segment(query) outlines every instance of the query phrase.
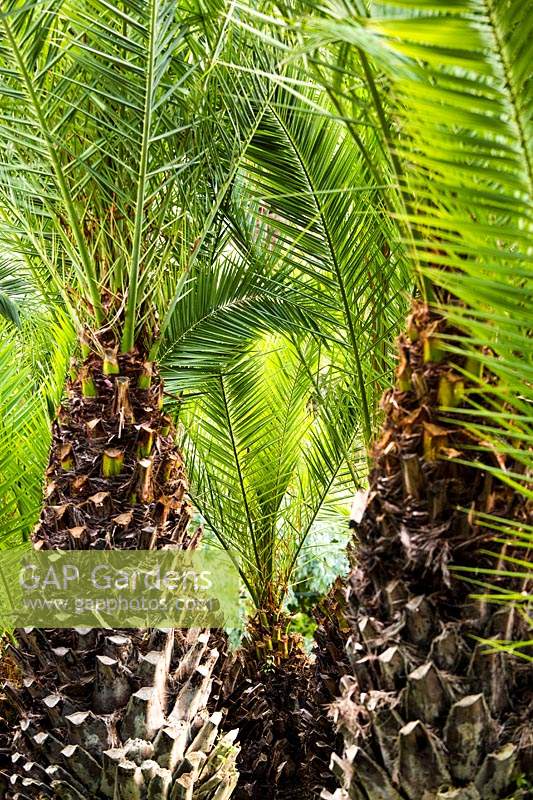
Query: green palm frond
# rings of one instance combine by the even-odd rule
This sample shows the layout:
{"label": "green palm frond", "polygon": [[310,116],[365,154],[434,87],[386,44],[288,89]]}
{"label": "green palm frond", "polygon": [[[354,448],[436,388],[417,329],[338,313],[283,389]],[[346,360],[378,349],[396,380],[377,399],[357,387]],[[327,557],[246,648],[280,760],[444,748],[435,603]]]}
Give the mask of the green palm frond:
{"label": "green palm frond", "polygon": [[10,546],[28,539],[40,511],[43,494],[43,475],[47,461],[51,435],[50,424],[62,394],[66,371],[73,344],[73,332],[64,316],[54,320],[42,317],[23,324],[20,334],[11,333],[0,324],[2,343],[0,347],[0,547]]}
{"label": "green palm frond", "polygon": [[18,327],[20,326],[20,318],[17,305],[5,291],[0,291],[0,315]]}
{"label": "green palm frond", "polygon": [[328,405],[329,417],[316,402],[314,382],[309,379],[309,364],[321,371],[319,347],[310,342],[305,348],[305,365],[296,348],[279,337],[268,336],[230,369],[214,377],[203,393],[185,400],[180,416],[184,426],[184,451],[194,500],[208,526],[222,544],[239,559],[241,573],[257,608],[268,599],[280,604],[288,588],[298,555],[317,517],[335,491],[354,491],[346,463],[346,446],[354,438],[356,412],[354,405]]}
{"label": "green palm frond", "polygon": [[[241,171],[240,202],[246,198],[252,214],[247,239],[252,240],[259,229],[265,232],[267,245],[279,262],[290,268],[303,297],[313,297],[322,337],[342,344],[337,350],[338,369],[347,377],[346,391],[351,391],[359,404],[361,423],[367,445],[372,441],[380,394],[390,377],[392,363],[391,344],[403,321],[412,279],[397,226],[388,214],[383,199],[389,184],[378,185],[372,172],[343,122],[333,117],[334,108],[319,88],[298,87],[298,99],[282,85],[277,88],[253,138]],[[374,133],[368,135],[368,150],[378,145]],[[315,111],[321,104],[322,112]]]}
{"label": "green palm frond", "polygon": [[[503,519],[490,514],[477,514],[476,523],[482,528],[489,528],[493,537],[494,548],[483,552],[492,558],[493,567],[478,568],[476,577],[472,575],[472,570],[458,566],[456,570],[464,580],[472,584],[474,597],[483,602],[500,605],[512,605],[517,613],[523,615],[529,630],[533,625],[533,618],[531,608],[531,602],[533,582],[533,569],[531,555],[533,548],[533,525]],[[506,650],[527,661],[533,662],[533,658],[530,653],[531,641],[525,640],[512,641],[491,639],[483,640],[489,650]],[[503,575],[516,577],[516,586],[510,589],[494,583],[494,577]]]}
{"label": "green palm frond", "polygon": [[285,266],[269,269],[268,256],[260,263],[255,262],[249,253],[242,255],[237,252],[232,241],[224,237],[225,247],[209,262],[198,260],[182,282],[175,313],[171,316],[160,347],[159,356],[162,370],[168,391],[177,391],[200,386],[230,364],[240,359],[257,337],[265,333],[308,331],[317,334],[318,328],[315,319],[315,306],[311,299],[304,297],[292,280],[290,271]]}
{"label": "green palm frond", "polygon": [[19,259],[13,258],[8,258],[4,256],[0,261],[0,316],[20,329],[21,321],[20,315],[22,308],[28,305],[32,307],[31,298],[32,293],[31,286],[24,273],[24,268]]}

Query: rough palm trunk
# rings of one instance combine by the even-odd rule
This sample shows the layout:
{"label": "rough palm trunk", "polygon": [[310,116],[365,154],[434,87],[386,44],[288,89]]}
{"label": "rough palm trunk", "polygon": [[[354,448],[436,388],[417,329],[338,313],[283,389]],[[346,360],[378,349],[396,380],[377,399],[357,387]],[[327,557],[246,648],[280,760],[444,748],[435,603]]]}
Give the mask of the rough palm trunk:
{"label": "rough palm trunk", "polygon": [[224,729],[238,728],[241,751],[238,758],[239,782],[233,796],[235,800],[309,800],[317,796],[309,788],[309,767],[306,748],[308,706],[314,695],[309,691],[312,674],[309,660],[302,646],[301,637],[288,632],[290,617],[275,611],[261,611],[249,624],[246,638],[237,652],[229,655],[221,672],[217,689],[212,695],[213,708],[225,708]]}
{"label": "rough palm trunk", "polygon": [[342,750],[342,736],[335,729],[330,710],[340,693],[340,681],[349,669],[346,647],[349,630],[349,625],[346,619],[346,582],[344,578],[338,577],[327,594],[316,607],[313,612],[317,625],[314,635],[313,661],[308,687],[306,712],[302,718],[302,739],[305,744],[306,767],[312,799],[320,797],[322,789],[333,790],[336,785],[335,779],[329,768],[332,753],[340,754]]}
{"label": "rough palm trunk", "polygon": [[[47,631],[28,629],[17,632],[18,645],[8,647],[8,662],[13,668],[3,687],[2,715],[4,726],[0,787],[0,797],[36,800],[40,798],[138,800],[223,800],[231,795],[237,779],[235,733],[218,736],[221,714],[206,710],[218,653],[209,634],[197,631],[76,629]],[[90,354],[68,387],[68,396],[54,425],[50,464],[46,474],[45,503],[33,540],[37,549],[155,549],[163,547],[194,548],[201,533],[188,531],[191,513],[182,459],[176,449],[173,424],[162,412],[162,384],[154,368],[136,353],[117,356],[114,350],[107,350],[103,358]]]}
{"label": "rough palm trunk", "polygon": [[330,705],[338,695],[339,681],[348,666],[345,651],[347,625],[343,612],[345,604],[342,579],[338,579],[328,594],[314,612],[317,620],[316,643],[313,659],[306,654],[300,635],[290,634],[290,616],[274,611],[262,611],[250,622],[243,645],[234,653],[226,657],[223,668],[216,679],[217,689],[212,692],[210,703],[215,708],[225,709],[223,728],[238,728],[241,750],[238,758],[239,782],[233,800],[318,800],[323,787],[335,785],[329,767],[331,751],[340,751],[341,737],[336,732],[328,712]]}
{"label": "rough palm trunk", "polygon": [[[527,509],[523,496],[490,474],[490,467],[502,465],[490,451],[480,452],[478,442],[466,432],[460,416],[444,422],[438,406],[458,406],[465,385],[457,367],[465,366],[465,358],[446,355],[438,345],[438,334],[445,329],[443,321],[419,306],[410,320],[409,335],[401,340],[397,387],[384,397],[385,425],[376,450],[366,512],[356,532],[348,592],[348,615],[351,631],[347,649],[352,669],[342,680],[343,692],[335,707],[335,720],[345,739],[344,757],[333,756],[332,765],[344,789],[323,796],[359,800],[499,800],[514,792],[516,775],[533,773],[533,669],[531,663],[497,652],[488,653],[479,638],[526,639],[525,621],[516,610],[471,599],[474,587],[451,569],[453,563],[473,568],[495,567],[494,559],[481,551],[498,548],[490,529],[476,525],[476,512],[485,512],[516,521],[526,520]],[[512,577],[498,579],[505,588],[522,589],[520,582]],[[518,471],[518,464],[505,463],[505,468]]]}

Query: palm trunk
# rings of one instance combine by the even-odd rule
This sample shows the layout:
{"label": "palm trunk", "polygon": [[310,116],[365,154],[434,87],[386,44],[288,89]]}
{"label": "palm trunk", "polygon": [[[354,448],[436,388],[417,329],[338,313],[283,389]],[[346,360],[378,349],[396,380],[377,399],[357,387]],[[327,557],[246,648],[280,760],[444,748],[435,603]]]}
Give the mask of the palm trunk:
{"label": "palm trunk", "polygon": [[[8,648],[14,675],[4,682],[2,716],[6,723],[0,796],[20,800],[37,798],[139,800],[223,800],[231,795],[237,779],[235,732],[218,737],[221,714],[206,711],[218,653],[211,637],[198,631],[73,629],[47,631],[28,629],[17,632],[18,645]],[[195,548],[201,532],[189,533],[191,511],[182,459],[176,448],[173,424],[162,412],[162,383],[154,368],[136,353],[118,356],[109,349],[103,359],[90,354],[67,388],[67,398],[54,425],[50,463],[46,474],[45,503],[33,540],[38,549],[124,549]],[[8,724],[18,719],[21,723],[13,729]]]}
{"label": "palm trunk", "polygon": [[228,657],[222,670],[216,696],[217,708],[226,708],[225,728],[238,728],[241,750],[238,760],[239,781],[233,796],[234,800],[309,800],[318,796],[310,790],[310,773],[305,741],[306,717],[310,694],[311,667],[299,636],[289,633],[290,617],[274,608],[259,611],[249,623],[246,636],[240,649]]}
{"label": "palm trunk", "polygon": [[[451,357],[439,348],[437,335],[445,329],[444,321],[418,306],[411,319],[408,337],[402,338],[397,386],[384,397],[385,425],[376,449],[367,508],[354,540],[348,598],[350,672],[342,680],[343,694],[335,706],[335,720],[345,739],[344,757],[334,757],[332,765],[345,790],[323,796],[367,800],[470,800],[506,798],[513,792],[517,775],[532,769],[533,729],[533,672],[531,664],[501,653],[487,653],[479,638],[521,639],[526,635],[524,619],[510,607],[496,606],[470,598],[474,587],[451,570],[453,563],[477,569],[496,565],[481,549],[498,549],[494,533],[476,524],[475,512],[485,512],[516,521],[527,520],[525,498],[482,467],[496,465],[493,454],[481,451],[461,424],[461,417],[443,422],[438,406],[458,406],[464,385],[456,366],[465,366],[465,358]],[[504,588],[522,588],[516,578],[498,578]]]}
{"label": "palm trunk", "polygon": [[350,670],[346,650],[349,626],[345,616],[346,610],[346,585],[345,578],[338,577],[327,594],[316,607],[313,612],[317,625],[314,635],[314,661],[308,687],[308,712],[303,719],[302,739],[305,743],[306,761],[312,798],[320,798],[322,790],[333,791],[336,785],[336,781],[329,768],[332,753],[340,754],[342,750],[342,736],[335,729],[330,710],[340,693],[342,677]]}

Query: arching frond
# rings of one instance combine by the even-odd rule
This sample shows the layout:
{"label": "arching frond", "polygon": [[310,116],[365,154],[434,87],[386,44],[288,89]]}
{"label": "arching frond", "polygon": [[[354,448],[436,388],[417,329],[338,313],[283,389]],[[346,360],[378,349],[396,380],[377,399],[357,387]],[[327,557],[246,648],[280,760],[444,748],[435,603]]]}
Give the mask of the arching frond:
{"label": "arching frond", "polygon": [[50,424],[62,394],[66,371],[73,344],[73,332],[65,318],[60,318],[55,321],[41,317],[27,322],[20,333],[10,333],[0,320],[2,340],[0,347],[0,547],[17,544],[22,539],[27,539],[40,511],[43,494],[43,475],[47,461],[50,442]]}
{"label": "arching frond", "polygon": [[[375,177],[343,123],[332,116],[334,109],[319,89],[300,87],[298,99],[282,86],[278,86],[251,142],[241,174],[241,198],[246,195],[254,213],[249,239],[254,237],[258,227],[268,233],[272,252],[286,268],[290,267],[303,296],[313,296],[321,317],[318,323],[323,335],[344,344],[334,357],[346,377],[346,390],[357,399],[364,438],[369,445],[372,440],[379,397],[390,375],[391,363],[390,347],[404,317],[411,278],[397,226],[388,214],[383,198],[390,186],[376,184]],[[368,137],[368,147],[379,146],[371,132]],[[315,110],[321,104],[322,112]]]}
{"label": "arching frond", "polygon": [[353,492],[352,477],[346,466],[347,444],[354,439],[356,411],[354,407],[336,405],[328,396],[328,414],[324,413],[324,403],[318,404],[309,370],[321,374],[320,351],[314,344],[305,347],[305,363],[298,349],[278,337],[266,337],[262,343],[230,369],[213,378],[200,395],[186,400],[180,414],[184,427],[184,451],[194,500],[209,527],[223,545],[238,555],[242,575],[257,607],[268,600],[280,604],[288,588],[298,555],[316,519],[334,492],[347,484]]}

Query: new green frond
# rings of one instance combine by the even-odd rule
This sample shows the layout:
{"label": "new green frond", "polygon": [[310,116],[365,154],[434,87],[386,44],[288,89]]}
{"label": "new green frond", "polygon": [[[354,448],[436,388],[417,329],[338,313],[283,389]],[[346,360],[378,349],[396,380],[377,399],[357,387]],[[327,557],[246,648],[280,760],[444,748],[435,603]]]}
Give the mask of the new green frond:
{"label": "new green frond", "polygon": [[[311,342],[296,348],[278,337],[268,336],[232,367],[206,382],[200,394],[184,400],[180,415],[184,428],[184,445],[193,498],[208,526],[222,544],[239,558],[241,573],[257,608],[270,599],[281,605],[290,584],[298,556],[312,527],[327,503],[346,481],[354,488],[346,457],[356,458],[349,448],[356,429],[356,415],[354,406],[337,404],[333,389],[327,386],[330,364],[320,359],[320,349]],[[309,370],[323,376],[320,390],[324,395],[320,402],[316,395],[316,385],[309,375]]]}

